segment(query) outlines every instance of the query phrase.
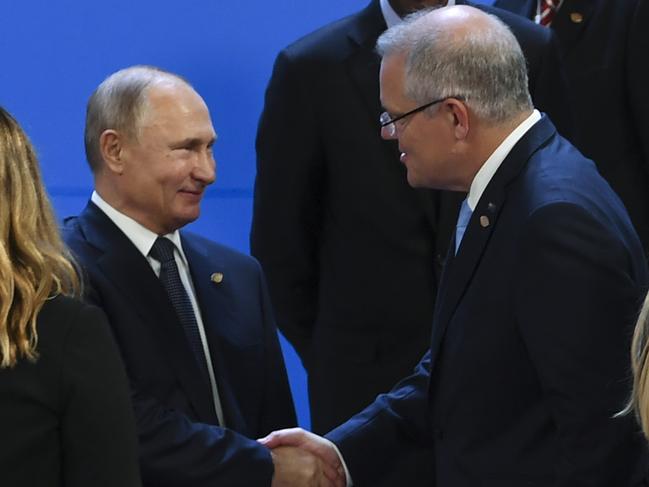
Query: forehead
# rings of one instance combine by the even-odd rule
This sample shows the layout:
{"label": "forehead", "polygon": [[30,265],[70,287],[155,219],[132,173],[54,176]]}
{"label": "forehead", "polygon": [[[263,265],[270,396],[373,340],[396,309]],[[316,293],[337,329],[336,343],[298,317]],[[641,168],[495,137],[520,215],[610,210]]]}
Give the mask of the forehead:
{"label": "forehead", "polygon": [[[157,129],[171,131],[181,137],[191,132],[203,132],[202,136],[213,137],[214,132],[208,108],[202,98],[189,86],[183,83],[171,81],[152,86],[147,92],[140,124],[140,129],[145,130]],[[200,136],[199,134],[193,133],[192,136]]]}
{"label": "forehead", "polygon": [[381,64],[380,73],[380,94],[381,102],[385,108],[396,113],[405,105],[412,101],[405,96],[405,55],[399,54],[383,57]]}

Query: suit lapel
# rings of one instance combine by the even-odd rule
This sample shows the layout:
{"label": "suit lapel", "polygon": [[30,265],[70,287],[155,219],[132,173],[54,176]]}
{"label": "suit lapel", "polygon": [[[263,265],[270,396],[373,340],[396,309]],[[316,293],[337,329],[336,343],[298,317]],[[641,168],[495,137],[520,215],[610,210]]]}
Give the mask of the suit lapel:
{"label": "suit lapel", "polygon": [[[534,152],[547,143],[556,130],[547,117],[543,116],[518,142],[510,152],[492,178],[480,199],[467,226],[457,255],[447,258],[447,264],[444,270],[434,319],[431,342],[431,370],[435,362],[448,325],[469,286],[487,247],[490,239],[498,223],[498,218],[506,202],[507,187],[521,172]],[[453,252],[453,248],[449,248],[449,255]]]}
{"label": "suit lapel", "polygon": [[[379,78],[380,64],[381,60],[375,50],[376,41],[381,33],[385,31],[387,27],[380,8],[379,1],[374,0],[360,13],[348,34],[348,38],[354,47],[345,61],[348,73],[358,92],[358,96],[364,101],[369,119],[369,123],[376,126],[377,137],[380,130],[378,119],[382,111],[380,100]],[[437,223],[436,206],[435,202],[436,192],[428,190],[414,190],[435,233]],[[398,165],[400,154],[396,141],[382,141],[385,150],[391,159]]]}
{"label": "suit lapel", "polygon": [[206,384],[191,351],[183,330],[166,292],[147,261],[130,241],[97,206],[90,202],[78,219],[88,243],[104,252],[97,260],[97,265],[107,279],[111,281],[115,288],[137,313],[141,319],[142,326],[149,329],[148,336],[155,337],[163,350],[166,358],[173,363],[173,369],[178,377],[180,383],[197,413],[198,417],[208,421],[216,422],[209,384]]}
{"label": "suit lapel", "polygon": [[378,1],[376,0],[359,13],[348,34],[349,39],[354,47],[345,61],[348,73],[358,90],[358,94],[365,102],[371,122],[377,125],[378,134],[378,121],[381,111],[379,87],[379,79],[380,59],[375,50],[375,44],[379,35],[387,28],[381,13]]}
{"label": "suit lapel", "polygon": [[209,345],[214,372],[227,426],[241,432],[247,431],[247,423],[243,417],[241,408],[237,406],[235,388],[239,385],[245,388],[248,384],[239,384],[236,364],[227,362],[224,357],[231,356],[237,353],[225,353],[228,346],[236,345],[236,341],[231,331],[236,330],[237,316],[232,307],[232,297],[228,295],[229,286],[225,283],[217,283],[212,280],[212,275],[219,272],[226,281],[237,277],[229,273],[224,263],[219,261],[217,256],[211,255],[205,246],[200,245],[199,241],[187,234],[181,233],[183,249],[187,258]]}

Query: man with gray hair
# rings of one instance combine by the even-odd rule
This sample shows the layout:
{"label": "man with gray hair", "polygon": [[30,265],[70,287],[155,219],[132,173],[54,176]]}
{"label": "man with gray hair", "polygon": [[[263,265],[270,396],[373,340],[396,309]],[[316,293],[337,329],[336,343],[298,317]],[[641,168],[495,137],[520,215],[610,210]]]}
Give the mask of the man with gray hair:
{"label": "man with gray hair", "polygon": [[382,137],[397,139],[410,185],[467,192],[441,280],[430,348],[413,374],[357,415],[322,438],[300,430],[279,431],[260,441],[272,448],[282,445],[300,446],[321,457],[329,467],[329,482],[344,486],[343,458],[348,482],[358,486],[375,485],[407,445],[431,446],[436,487],[484,487],[559,486],[615,487],[644,485],[649,455],[632,417],[612,418],[629,396],[628,351],[634,316],[649,279],[641,245],[622,203],[590,162],[557,133],[551,121],[533,108],[527,89],[525,61],[515,38],[498,19],[467,6],[454,6],[418,15],[382,35],[378,42],[381,64]]}
{"label": "man with gray hair", "polygon": [[181,229],[199,216],[204,189],[215,180],[215,162],[211,150],[216,138],[206,103],[182,77],[153,67],[135,66],[110,75],[93,94],[88,102],[85,141],[87,156],[96,184],[90,202],[78,217],[67,219],[63,236],[85,270],[88,300],[102,308],[108,316],[128,372],[138,430],[141,471],[145,487],[282,486],[287,475],[304,482],[318,473],[318,462],[311,454],[292,448],[269,452],[254,439],[279,427],[296,425],[294,410],[263,275],[256,260]]}

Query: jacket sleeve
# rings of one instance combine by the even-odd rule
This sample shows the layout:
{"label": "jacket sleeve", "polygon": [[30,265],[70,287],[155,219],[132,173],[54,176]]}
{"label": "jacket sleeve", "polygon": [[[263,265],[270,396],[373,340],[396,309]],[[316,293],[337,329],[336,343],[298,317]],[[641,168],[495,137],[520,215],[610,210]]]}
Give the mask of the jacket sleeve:
{"label": "jacket sleeve", "polygon": [[399,458],[417,451],[424,447],[431,447],[433,435],[430,424],[430,413],[428,397],[428,389],[430,374],[430,350],[424,356],[411,375],[398,383],[389,393],[378,396],[375,401],[361,412],[327,434],[326,437],[337,445],[348,469],[354,484],[363,486],[374,485],[385,476],[387,472],[397,464]]}
{"label": "jacket sleeve", "polygon": [[264,436],[275,430],[297,426],[297,420],[282,353],[279,342],[271,304],[263,272],[259,268],[261,302],[264,325],[265,361],[265,369],[259,372],[264,373],[264,382],[265,388],[262,402],[260,428],[259,436]]}
{"label": "jacket sleeve", "polygon": [[257,172],[254,194],[254,204],[251,237],[251,252],[261,263],[268,279],[271,298],[277,314],[278,327],[297,350],[303,362],[308,363],[309,346],[317,310],[318,241],[320,232],[322,190],[324,183],[322,152],[318,135],[319,129],[313,107],[314,99],[306,92],[312,84],[306,77],[304,65],[299,68],[285,51],[278,55],[266,94],[264,110],[259,125],[256,144],[257,154]]}

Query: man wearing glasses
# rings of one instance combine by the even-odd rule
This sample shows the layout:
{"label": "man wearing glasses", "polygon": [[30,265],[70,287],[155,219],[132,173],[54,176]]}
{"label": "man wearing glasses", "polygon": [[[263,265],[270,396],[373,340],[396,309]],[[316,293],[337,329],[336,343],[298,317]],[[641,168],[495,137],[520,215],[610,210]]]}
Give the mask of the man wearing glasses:
{"label": "man wearing glasses", "polygon": [[[380,61],[374,49],[378,35],[412,11],[445,3],[438,0],[372,0],[364,10],[318,30],[279,53],[268,89],[257,141],[257,174],[250,250],[261,262],[266,273],[279,327],[296,349],[308,373],[312,426],[315,432],[324,433],[371,402],[373,398],[412,371],[429,343],[437,285],[462,195],[410,188],[395,142],[380,139],[376,124],[381,112],[378,79]],[[505,20],[520,41],[528,62],[531,94],[539,109],[549,114],[562,134],[568,133],[568,107],[552,33],[516,15],[489,7],[481,7]],[[413,469],[405,462],[402,470],[412,472],[410,478],[400,479],[403,485],[430,485],[425,471]],[[384,485],[396,485],[387,478]]]}
{"label": "man wearing glasses", "polygon": [[625,487],[645,485],[649,455],[633,416],[614,417],[630,396],[629,349],[635,316],[649,280],[642,247],[622,203],[591,162],[558,134],[551,120],[534,108],[528,92],[525,60],[516,40],[499,19],[467,6],[453,6],[429,12],[388,30],[377,42],[381,55],[380,96],[387,113],[382,116],[382,137],[397,141],[410,186],[467,192],[456,226],[440,285],[430,345],[416,372],[323,438],[300,430],[279,431],[262,440],[268,447],[299,446],[319,456],[330,467],[324,471],[333,485],[373,486],[391,472],[406,449],[430,447],[428,456],[414,468],[432,466],[434,487],[556,487],[560,486]]}

